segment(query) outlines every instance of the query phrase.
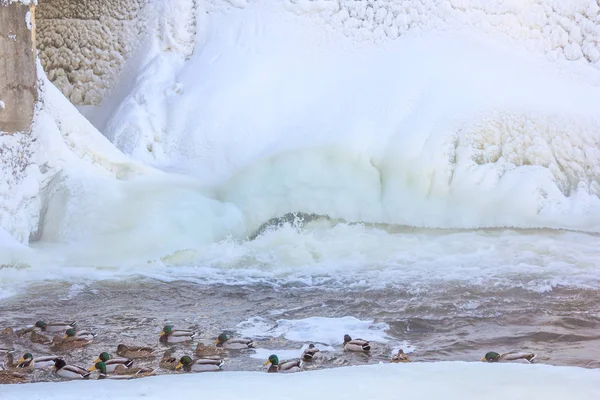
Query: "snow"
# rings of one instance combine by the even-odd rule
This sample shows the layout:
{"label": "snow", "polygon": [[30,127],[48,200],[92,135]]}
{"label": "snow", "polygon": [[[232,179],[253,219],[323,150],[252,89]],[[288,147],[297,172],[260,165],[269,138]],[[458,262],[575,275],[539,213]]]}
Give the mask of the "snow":
{"label": "snow", "polygon": [[[310,398],[319,399],[337,398],[351,400],[361,400],[395,398],[433,399],[442,398],[450,400],[484,398],[492,400],[518,399],[561,399],[586,400],[598,398],[600,392],[597,383],[600,378],[600,371],[571,367],[557,367],[540,365],[494,364],[455,362],[441,362],[347,367],[317,371],[300,372],[293,374],[268,374],[264,372],[229,372],[170,375],[123,381],[76,381],[61,383],[41,383],[22,385],[7,385],[3,387],[3,398],[8,400],[20,398],[56,400],[105,398],[116,399],[128,399],[138,397],[153,399],[196,397],[200,392],[202,397],[224,399],[262,399],[272,397],[289,400]],[[258,370],[262,363],[257,363]]]}
{"label": "snow", "polygon": [[5,102],[0,100],[0,109],[5,109],[6,107],[6,106]]}

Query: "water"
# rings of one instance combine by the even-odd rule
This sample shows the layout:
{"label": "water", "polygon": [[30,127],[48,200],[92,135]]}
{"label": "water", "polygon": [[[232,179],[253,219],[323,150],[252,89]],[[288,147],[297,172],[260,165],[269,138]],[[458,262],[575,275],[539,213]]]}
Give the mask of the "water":
{"label": "water", "polygon": [[[531,351],[538,354],[537,362],[600,368],[600,274],[595,262],[597,236],[575,232],[540,230],[486,230],[472,231],[426,230],[401,227],[338,223],[319,218],[299,227],[288,223],[275,224],[250,241],[227,240],[209,245],[201,251],[166,256],[159,262],[119,268],[83,267],[75,266],[0,268],[3,289],[20,288],[0,303],[1,327],[25,328],[40,319],[76,319],[81,327],[97,331],[99,337],[92,345],[65,355],[70,362],[87,366],[102,351],[114,351],[117,343],[158,345],[158,334],[165,323],[201,331],[198,340],[210,344],[221,331],[255,338],[258,350],[227,355],[227,370],[260,370],[266,354],[281,352],[280,358],[297,357],[308,342],[314,340],[323,351],[321,360],[307,368],[326,368],[342,365],[387,362],[395,350],[402,347],[416,361],[462,360],[476,361],[488,351]],[[374,341],[372,355],[345,354],[340,347],[344,333]],[[30,350],[36,355],[50,352],[45,345],[30,344],[26,338],[0,338],[20,351]],[[175,346],[178,357],[192,351],[196,344]],[[49,380],[48,374],[36,373],[35,379]]]}

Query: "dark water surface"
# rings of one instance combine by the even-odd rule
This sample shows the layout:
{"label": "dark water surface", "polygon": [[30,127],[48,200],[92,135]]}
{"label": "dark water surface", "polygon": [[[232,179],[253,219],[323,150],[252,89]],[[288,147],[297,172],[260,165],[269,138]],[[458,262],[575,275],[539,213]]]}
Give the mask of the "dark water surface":
{"label": "dark water surface", "polygon": [[[374,342],[371,355],[343,353],[341,346],[343,331],[337,350],[323,353],[320,361],[305,367],[310,368],[325,368],[343,365],[388,362],[393,351],[407,343],[415,349],[410,356],[414,362],[460,360],[477,361],[487,352],[530,351],[538,354],[537,363],[600,368],[600,290],[555,287],[552,291],[538,293],[518,288],[509,290],[451,282],[421,286],[419,293],[394,289],[359,289],[335,290],[317,289],[297,284],[288,286],[248,285],[244,286],[204,285],[180,281],[166,283],[145,278],[140,280],[104,281],[83,285],[51,283],[37,285],[16,296],[2,300],[0,304],[0,330],[9,327],[16,329],[30,326],[38,320],[77,320],[79,329],[90,329],[98,334],[96,340],[85,348],[64,352],[51,352],[47,345],[32,344],[28,337],[0,336],[0,344],[15,347],[18,356],[28,351],[37,356],[52,354],[63,355],[67,362],[88,368],[101,351],[115,353],[117,343],[154,346],[162,351],[171,348],[179,356],[193,353],[196,344],[159,344],[158,337],[162,326],[168,322],[179,328],[191,328],[200,332],[196,342],[212,343],[222,330],[236,334],[238,324],[252,317],[260,317],[271,326],[277,325],[277,319],[293,320],[314,317],[351,317],[389,324],[387,343]],[[226,370],[263,370],[263,360],[249,357],[250,350],[224,353]],[[298,349],[306,343],[294,342],[265,332],[265,336],[255,335],[256,347],[271,349]],[[33,381],[55,379],[46,371],[37,371],[31,376]],[[158,358],[153,361],[135,361],[138,366],[158,366]],[[160,369],[156,373],[170,373]]]}

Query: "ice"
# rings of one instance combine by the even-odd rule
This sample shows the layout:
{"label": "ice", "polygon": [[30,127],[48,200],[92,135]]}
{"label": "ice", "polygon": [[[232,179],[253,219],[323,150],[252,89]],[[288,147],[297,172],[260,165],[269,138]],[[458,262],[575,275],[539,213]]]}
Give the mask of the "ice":
{"label": "ice", "polygon": [[186,374],[159,376],[127,381],[76,381],[61,383],[40,383],[25,385],[6,385],[2,388],[3,398],[9,399],[30,398],[39,398],[42,392],[44,399],[70,400],[95,399],[99,396],[112,399],[127,399],[141,397],[148,399],[160,399],[176,397],[193,398],[201,393],[203,397],[227,400],[240,399],[263,399],[268,396],[290,400],[310,398],[319,399],[337,398],[351,400],[385,399],[401,397],[420,399],[440,399],[455,400],[483,398],[492,400],[519,399],[559,399],[588,400],[598,398],[600,392],[597,383],[600,378],[600,371],[573,367],[559,367],[539,365],[465,363],[461,362],[413,363],[408,364],[359,366],[286,374],[269,374],[265,372],[223,372],[211,374]]}

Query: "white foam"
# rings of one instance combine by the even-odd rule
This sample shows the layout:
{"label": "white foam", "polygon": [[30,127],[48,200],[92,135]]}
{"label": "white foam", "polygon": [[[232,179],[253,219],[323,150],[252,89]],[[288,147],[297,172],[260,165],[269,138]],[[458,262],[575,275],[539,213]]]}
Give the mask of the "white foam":
{"label": "white foam", "polygon": [[455,362],[440,362],[348,367],[290,374],[269,374],[265,372],[222,372],[214,374],[187,374],[169,375],[132,380],[75,381],[60,383],[41,383],[22,385],[4,385],[2,394],[6,399],[37,398],[43,395],[46,400],[95,399],[100,394],[105,398],[123,399],[144,397],[148,399],[183,398],[196,396],[200,389],[205,398],[235,399],[264,399],[266,392],[289,400],[306,399],[308,387],[311,398],[318,399],[340,398],[354,400],[397,398],[400,391],[407,398],[457,400],[478,398],[485,394],[485,398],[491,400],[520,399],[559,399],[588,400],[598,398],[600,392],[597,383],[600,378],[600,371],[573,367],[557,367],[541,365],[495,364]]}
{"label": "white foam", "polygon": [[375,342],[386,343],[389,339],[385,332],[390,327],[385,323],[377,323],[367,320],[363,321],[351,316],[337,318],[313,317],[295,320],[280,319],[272,326],[259,317],[254,317],[237,325],[242,336],[253,337],[283,337],[288,340],[300,342],[327,344],[331,346],[342,345],[344,334],[349,334],[354,338],[360,338]]}

